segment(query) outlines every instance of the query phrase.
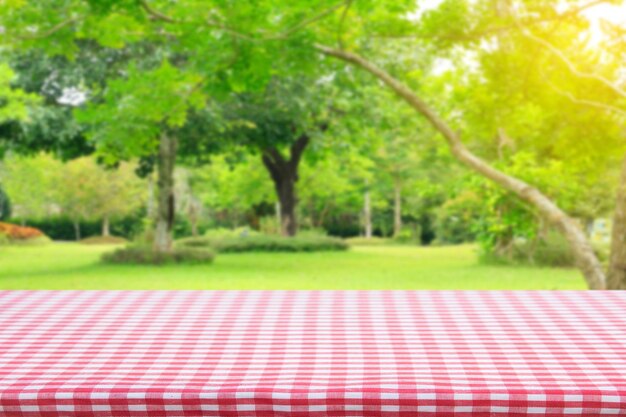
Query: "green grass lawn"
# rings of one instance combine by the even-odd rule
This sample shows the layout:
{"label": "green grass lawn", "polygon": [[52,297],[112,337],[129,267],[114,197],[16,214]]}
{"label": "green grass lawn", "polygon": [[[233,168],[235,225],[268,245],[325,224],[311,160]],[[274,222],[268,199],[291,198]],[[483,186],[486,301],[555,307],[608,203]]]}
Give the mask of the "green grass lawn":
{"label": "green grass lawn", "polygon": [[475,248],[471,246],[425,247],[356,247],[347,252],[305,253],[300,254],[278,253],[220,254],[211,266],[163,266],[159,267],[103,265],[98,262],[100,254],[113,248],[109,246],[91,246],[68,243],[56,243],[44,246],[22,247],[0,247],[0,289],[7,289],[585,289],[584,281],[578,271],[570,269],[561,269],[479,265],[477,260]]}

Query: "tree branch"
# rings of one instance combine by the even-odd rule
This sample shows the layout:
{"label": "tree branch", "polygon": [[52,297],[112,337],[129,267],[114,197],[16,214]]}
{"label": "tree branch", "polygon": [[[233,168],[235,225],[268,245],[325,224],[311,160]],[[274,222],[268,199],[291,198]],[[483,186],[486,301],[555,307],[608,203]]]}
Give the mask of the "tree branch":
{"label": "tree branch", "polygon": [[282,40],[286,39],[301,29],[322,19],[345,5],[349,5],[352,0],[342,0],[342,1],[332,6],[309,18],[303,20],[297,24],[286,30],[276,35],[271,36],[262,38],[264,40]]}
{"label": "tree branch", "polygon": [[325,55],[337,58],[361,68],[378,78],[419,113],[423,115],[438,132],[443,135],[447,142],[453,156],[460,162],[514,194],[524,201],[530,204],[545,218],[561,230],[570,244],[578,266],[583,273],[590,289],[605,289],[606,278],[602,266],[593,251],[582,229],[562,210],[550,199],[537,189],[517,178],[511,176],[497,169],[478,157],[465,147],[457,133],[432,109],[419,97],[405,85],[382,69],[357,54],[320,45],[315,45],[316,49]]}
{"label": "tree branch", "polygon": [[310,137],[305,133],[300,136],[292,145],[290,149],[290,159],[287,163],[293,168],[297,168],[303,153],[310,141]]}
{"label": "tree branch", "polygon": [[152,18],[156,20],[160,20],[169,23],[183,23],[183,21],[177,20],[151,7],[146,0],[139,0],[140,5]]}
{"label": "tree branch", "polygon": [[[342,0],[342,1],[326,9],[315,15],[301,21],[293,26],[275,34],[257,36],[239,31],[223,23],[208,19],[204,22],[206,26],[221,30],[237,38],[252,42],[259,42],[281,40],[286,40],[292,35],[305,27],[322,19],[351,1],[352,0]],[[142,7],[152,18],[168,23],[190,23],[190,22],[175,19],[151,7],[146,0],[139,0]]]}
{"label": "tree branch", "polygon": [[618,107],[610,105],[605,103],[599,102],[593,100],[583,99],[578,98],[573,94],[569,92],[561,90],[552,83],[547,81],[548,86],[554,91],[558,94],[567,98],[574,103],[596,108],[604,110],[615,113],[623,117],[626,117],[626,111]]}
{"label": "tree branch", "polygon": [[[490,35],[504,32],[512,30],[516,28],[518,24],[514,23],[512,24],[505,24],[498,26],[488,27],[482,30],[459,35],[449,36],[439,36],[435,35],[428,38],[438,38],[443,40],[458,41],[474,41]],[[610,0],[595,0],[585,4],[568,10],[562,13],[553,16],[530,19],[520,22],[523,26],[534,26],[543,23],[562,20],[568,17],[574,16],[587,9],[605,3],[610,3]],[[424,37],[423,35],[417,34],[416,35],[396,36],[378,36],[376,37],[383,38],[410,39]]]}
{"label": "tree branch", "polygon": [[284,166],[285,162],[281,154],[274,148],[266,148],[262,153],[262,161],[268,170],[272,179],[277,187],[280,182],[282,178],[282,167]]}
{"label": "tree branch", "polygon": [[579,78],[595,80],[601,83],[613,91],[621,97],[626,98],[626,91],[619,87],[619,86],[603,76],[598,74],[580,71],[574,63],[560,50],[549,42],[534,34],[529,30],[525,28],[518,22],[518,26],[523,36],[542,46],[549,51],[564,64],[572,74]]}
{"label": "tree branch", "polygon": [[61,22],[47,30],[41,33],[30,34],[28,35],[15,35],[15,38],[22,40],[33,40],[45,38],[50,36],[66,27],[71,25],[81,19],[77,17],[74,17]]}

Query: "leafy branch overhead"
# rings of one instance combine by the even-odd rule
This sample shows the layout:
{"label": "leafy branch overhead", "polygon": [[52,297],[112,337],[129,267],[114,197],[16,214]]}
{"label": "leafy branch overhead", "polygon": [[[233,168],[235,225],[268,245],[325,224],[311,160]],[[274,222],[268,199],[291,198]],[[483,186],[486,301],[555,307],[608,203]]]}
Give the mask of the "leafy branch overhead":
{"label": "leafy branch overhead", "polygon": [[87,136],[96,144],[99,153],[111,159],[125,159],[153,154],[158,144],[159,136],[162,130],[175,130],[184,126],[189,110],[203,108],[205,97],[201,89],[203,78],[197,75],[183,72],[165,61],[157,68],[147,71],[139,69],[136,65],[129,66],[127,78],[111,80],[102,96],[102,101],[98,103],[89,103],[86,108],[77,110],[76,115],[79,121],[91,127]]}
{"label": "leafy branch overhead", "polygon": [[0,123],[12,120],[26,120],[29,115],[29,108],[40,102],[39,96],[27,93],[20,89],[13,88],[11,84],[15,77],[15,74],[9,66],[5,63],[0,63]]}

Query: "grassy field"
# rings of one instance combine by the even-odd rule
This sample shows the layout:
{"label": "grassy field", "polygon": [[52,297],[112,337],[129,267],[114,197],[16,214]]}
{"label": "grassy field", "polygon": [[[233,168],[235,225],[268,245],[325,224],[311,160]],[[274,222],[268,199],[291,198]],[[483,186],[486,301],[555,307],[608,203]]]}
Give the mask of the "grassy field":
{"label": "grassy field", "polygon": [[478,265],[474,246],[420,248],[416,247],[356,247],[347,252],[288,254],[221,254],[211,266],[165,266],[159,267],[103,265],[99,263],[99,254],[112,249],[106,246],[91,246],[68,243],[57,243],[38,247],[0,247],[0,289],[7,289],[584,289],[584,283],[577,270]]}

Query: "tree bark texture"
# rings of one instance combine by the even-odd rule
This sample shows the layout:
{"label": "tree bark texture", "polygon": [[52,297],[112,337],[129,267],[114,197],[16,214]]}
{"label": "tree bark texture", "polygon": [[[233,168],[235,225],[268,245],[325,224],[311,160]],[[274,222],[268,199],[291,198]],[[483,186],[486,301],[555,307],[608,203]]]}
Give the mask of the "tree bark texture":
{"label": "tree bark texture", "polygon": [[402,228],[402,206],[401,195],[402,189],[400,181],[395,181],[394,186],[394,236],[399,236]]}
{"label": "tree bark texture", "polygon": [[607,279],[607,289],[626,289],[626,156],[623,161],[619,184],[616,199],[615,211],[613,217],[610,258]]}
{"label": "tree bark texture", "polygon": [[371,195],[369,189],[367,189],[364,194],[364,224],[365,238],[370,239],[373,235],[372,219],[371,200]]}
{"label": "tree bark texture", "polygon": [[290,148],[290,156],[288,160],[275,148],[269,148],[265,149],[262,155],[262,160],[269,173],[274,185],[280,205],[281,234],[285,236],[295,236],[297,232],[298,227],[296,215],[297,199],[296,192],[296,184],[298,180],[298,167],[303,153],[310,141],[309,136],[303,133]]}
{"label": "tree bark texture", "polygon": [[471,152],[462,142],[458,134],[442,119],[419,97],[405,85],[377,66],[358,55],[345,51],[318,45],[317,49],[324,54],[334,57],[366,70],[384,83],[419,113],[424,116],[435,129],[444,136],[453,156],[459,161],[481,175],[491,180],[531,205],[548,221],[561,231],[568,241],[575,257],[577,266],[581,271],[590,289],[604,289],[606,284],[606,277],[601,265],[581,227],[551,200],[537,189],[519,179],[498,170]]}
{"label": "tree bark texture", "polygon": [[81,239],[81,232],[80,221],[76,220],[73,223],[74,226],[75,236],[76,241],[80,241]]}
{"label": "tree bark texture", "polygon": [[108,215],[105,215],[102,221],[102,236],[106,237],[110,236],[110,220]]}
{"label": "tree bark texture", "polygon": [[172,246],[172,233],[175,214],[174,185],[174,172],[177,144],[176,139],[171,137],[164,133],[160,138],[158,159],[157,200],[156,221],[153,248],[155,251],[164,252],[170,251]]}

